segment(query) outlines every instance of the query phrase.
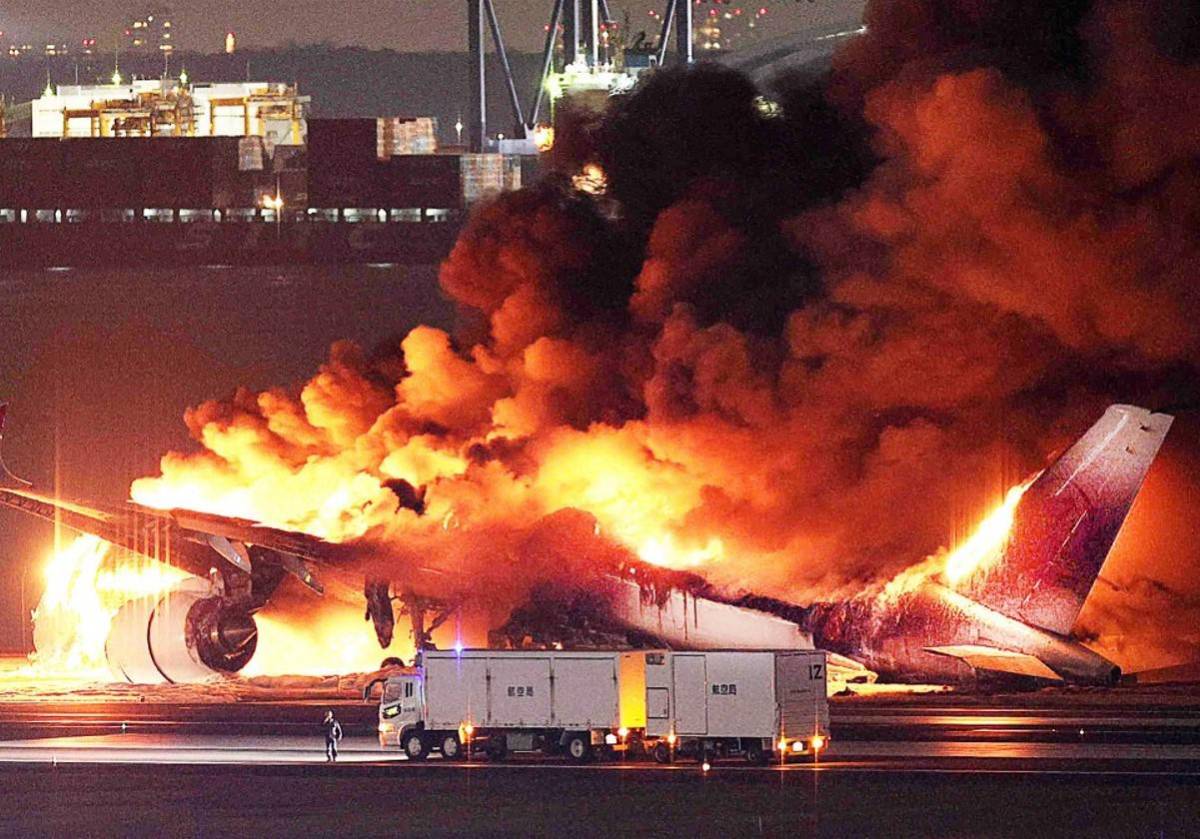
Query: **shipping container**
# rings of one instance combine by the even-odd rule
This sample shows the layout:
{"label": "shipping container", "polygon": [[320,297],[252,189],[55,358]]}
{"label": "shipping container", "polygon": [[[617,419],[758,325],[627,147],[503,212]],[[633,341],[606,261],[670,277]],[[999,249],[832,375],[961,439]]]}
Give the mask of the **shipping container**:
{"label": "shipping container", "polygon": [[377,119],[377,157],[383,161],[397,155],[430,155],[437,152],[437,120],[431,117],[394,117]]}
{"label": "shipping container", "polygon": [[509,162],[510,158],[500,154],[487,153],[483,154],[465,154],[460,157],[461,187],[464,201],[469,205],[479,200],[505,191],[515,178],[519,187],[519,166],[515,169]]}
{"label": "shipping container", "polygon": [[382,206],[393,208],[431,208],[460,209],[463,205],[459,156],[452,155],[397,155],[381,164],[383,174],[380,180],[384,193]]}

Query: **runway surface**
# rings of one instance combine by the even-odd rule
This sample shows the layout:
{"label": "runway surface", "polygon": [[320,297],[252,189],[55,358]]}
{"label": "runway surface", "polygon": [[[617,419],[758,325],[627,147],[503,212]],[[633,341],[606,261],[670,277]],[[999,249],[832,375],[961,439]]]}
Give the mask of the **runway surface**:
{"label": "runway surface", "polygon": [[707,773],[692,760],[671,765],[611,760],[578,766],[562,760],[516,756],[504,763],[407,760],[395,750],[380,750],[374,735],[375,707],[364,703],[334,704],[348,732],[337,764],[325,763],[318,719],[328,703],[250,703],[239,705],[84,704],[65,702],[0,705],[0,834],[116,833],[197,836],[224,834],[561,835],[1021,836],[1057,835],[1179,837],[1200,835],[1200,717],[1194,704],[1181,705],[1025,708],[1018,703],[961,702],[950,697],[916,703],[834,703],[832,747],[817,760],[756,769],[738,760],[717,761]]}
{"label": "runway surface", "polygon": [[[716,761],[712,771],[761,772],[876,772],[1011,773],[1063,775],[1118,774],[1130,777],[1168,776],[1200,780],[1200,745],[1076,743],[888,741],[836,741],[816,760],[804,758],[764,768],[751,767],[736,759]],[[315,730],[307,735],[251,735],[125,734],[16,740],[0,743],[0,763],[65,764],[296,765],[324,763],[323,742]],[[640,773],[697,771],[694,759],[663,766],[644,760],[608,759],[582,765],[551,759],[516,755],[504,766],[532,772],[559,772],[635,771]],[[408,772],[449,768],[451,763],[434,756],[424,763],[409,762],[397,749],[381,749],[373,737],[355,736],[344,739],[339,763],[389,765]],[[475,771],[495,769],[497,765],[474,759],[464,767],[460,761],[453,768]]]}
{"label": "runway surface", "polygon": [[[1200,786],[1194,774],[1108,771],[1077,767],[1056,772],[993,771],[970,764],[941,769],[916,763],[833,767],[800,765],[786,770],[718,766],[706,773],[694,764],[672,766],[598,764],[579,768],[552,761],[513,765],[383,762],[353,748],[338,764],[325,764],[312,750],[294,753],[296,762],[280,762],[282,749],[242,746],[233,764],[0,763],[0,835],[309,836],[342,835],[501,836],[612,836],[637,835],[700,837],[780,836],[1133,837],[1190,837],[1200,834]],[[262,763],[249,762],[262,750]]]}

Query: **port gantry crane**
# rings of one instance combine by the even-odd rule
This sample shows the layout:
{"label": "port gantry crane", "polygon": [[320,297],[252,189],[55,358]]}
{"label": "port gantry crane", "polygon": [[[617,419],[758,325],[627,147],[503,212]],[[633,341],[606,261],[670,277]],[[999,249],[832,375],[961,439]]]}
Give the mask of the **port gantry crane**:
{"label": "port gantry crane", "polygon": [[[468,40],[470,59],[470,95],[468,121],[468,143],[472,152],[483,152],[487,136],[487,78],[485,30],[490,30],[510,105],[514,138],[527,138],[541,121],[561,39],[562,70],[620,76],[623,69],[612,66],[607,39],[615,26],[607,0],[554,0],[551,5],[538,82],[527,110],[523,108],[493,0],[467,0]],[[651,59],[654,66],[668,63],[685,64],[693,61],[693,24],[690,0],[667,0],[661,19],[661,30]],[[674,53],[669,52],[674,32]]]}

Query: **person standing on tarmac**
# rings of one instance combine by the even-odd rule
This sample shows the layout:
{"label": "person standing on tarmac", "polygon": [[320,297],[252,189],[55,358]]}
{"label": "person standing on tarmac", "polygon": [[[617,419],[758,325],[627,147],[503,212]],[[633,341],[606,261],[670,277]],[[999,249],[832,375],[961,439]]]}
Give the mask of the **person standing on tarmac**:
{"label": "person standing on tarmac", "polygon": [[343,733],[340,724],[335,718],[332,710],[328,710],[325,716],[323,724],[325,735],[325,750],[327,762],[336,762],[338,754],[338,743],[342,739]]}

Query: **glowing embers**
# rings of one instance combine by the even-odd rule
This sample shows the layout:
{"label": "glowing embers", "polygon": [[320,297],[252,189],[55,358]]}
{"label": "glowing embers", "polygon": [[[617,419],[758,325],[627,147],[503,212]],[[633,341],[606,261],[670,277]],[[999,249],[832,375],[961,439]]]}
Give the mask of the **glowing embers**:
{"label": "glowing embers", "polygon": [[187,576],[183,571],[158,561],[117,551],[113,546],[93,536],[81,536],[51,555],[44,569],[46,587],[37,608],[33,611],[35,653],[32,658],[38,670],[88,678],[108,678],[105,647],[113,618],[123,604],[134,599],[156,596]]}

